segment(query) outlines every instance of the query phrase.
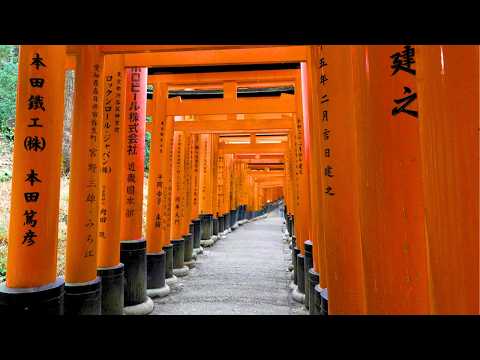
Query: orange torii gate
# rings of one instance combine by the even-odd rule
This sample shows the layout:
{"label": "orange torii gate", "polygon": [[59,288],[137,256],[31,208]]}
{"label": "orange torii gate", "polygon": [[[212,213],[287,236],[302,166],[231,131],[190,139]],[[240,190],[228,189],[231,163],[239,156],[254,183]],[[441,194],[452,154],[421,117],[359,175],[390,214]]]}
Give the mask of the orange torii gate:
{"label": "orange torii gate", "polygon": [[[257,119],[245,120],[240,121],[234,120],[214,120],[216,116],[209,113],[225,112],[233,114],[237,112],[250,112],[254,104],[257,108],[266,101],[259,101],[245,100],[237,101],[236,97],[225,95],[225,99],[230,99],[230,102],[206,100],[204,101],[179,101],[179,98],[168,100],[171,104],[168,108],[172,116],[179,114],[189,117],[193,111],[196,113],[196,117],[209,117],[208,121],[179,121],[175,122],[175,128],[179,130],[185,129],[193,133],[224,132],[229,132],[250,130],[267,131],[278,130],[282,131],[289,130],[291,126],[287,117],[284,121],[275,120],[279,127],[275,129],[271,129],[271,123],[268,125],[268,118],[262,122]],[[198,82],[202,86],[212,86],[203,84],[211,84],[217,82],[228,83],[232,83],[232,79],[238,79],[243,85],[251,83],[257,84],[261,84],[261,81],[280,81],[284,82],[288,80],[291,82],[295,75],[291,70],[286,71],[262,71],[246,75],[245,73],[225,73],[201,74],[187,75],[183,74],[177,75],[150,75],[151,81],[160,81],[168,83],[169,87],[175,87],[175,84],[184,84],[181,86],[192,86],[192,82],[197,87]],[[269,110],[263,106],[264,111],[293,111],[293,104],[286,99],[281,99],[272,101],[273,110]],[[195,111],[188,107],[195,106]]]}
{"label": "orange torii gate", "polygon": [[[198,145],[197,166],[193,162],[193,169],[199,168],[198,172],[194,172],[193,184],[197,181],[197,173],[202,174],[202,165],[205,169],[204,162],[209,158],[208,163],[212,164],[211,169],[216,171],[217,167],[213,166],[215,162],[210,162],[215,159],[209,155],[208,146],[208,141],[202,143],[201,138],[205,138],[209,133],[221,131],[234,132],[249,130],[249,131],[266,132],[276,131],[287,132],[292,128],[292,119],[284,116],[274,121],[279,123],[277,127],[270,122],[267,128],[266,122],[271,120],[267,118],[259,124],[257,119],[258,115],[254,118],[249,114],[249,119],[235,120],[227,120],[210,113],[225,111],[233,113],[236,111],[244,111],[252,106],[252,101],[248,100],[242,101],[237,104],[230,103],[228,107],[220,101],[212,102],[208,102],[202,101],[198,106],[199,101],[180,101],[178,98],[165,100],[168,104],[164,105],[165,113],[165,117],[178,117],[177,113],[180,113],[183,121],[174,121],[176,131],[187,131],[193,135],[199,141]],[[218,234],[222,235],[230,228],[235,227],[236,222],[232,219],[238,216],[239,209],[236,209],[237,203],[235,194],[233,198],[230,197],[226,203],[232,203],[226,214],[213,217],[211,221],[204,221],[204,229],[200,233],[203,239],[202,244],[209,246]],[[153,84],[155,100],[155,88],[163,86],[163,88],[171,87],[175,82],[184,83],[191,85],[185,75],[150,75],[149,82]],[[272,101],[270,107],[262,106],[263,111],[293,111],[293,104],[282,98],[279,101]],[[211,77],[220,77],[220,80],[231,79],[232,74],[218,73],[220,74],[196,74],[195,81],[201,80],[209,83],[214,82]],[[212,201],[204,198],[207,208],[211,202],[214,210],[215,201],[219,187],[215,188],[213,182],[207,181],[207,187],[212,191],[203,191],[204,194],[212,194]],[[239,73],[245,83],[254,79],[256,84],[260,83],[258,74],[250,74],[247,78],[244,73]],[[278,72],[264,71],[261,75],[273,76],[277,77],[280,75],[291,79],[294,76],[290,70],[285,76]],[[231,149],[224,150],[222,145],[217,146],[216,141],[212,143],[213,154],[218,151],[226,153],[227,157]],[[235,193],[236,188],[231,181],[232,178],[230,174],[230,181],[223,181],[230,194]],[[193,203],[193,207],[201,205],[202,187],[202,177],[200,177],[197,189],[201,190],[198,197],[200,201],[198,205]],[[279,148],[269,149],[269,152],[285,151],[285,147]],[[193,222],[193,233],[195,233],[195,219],[188,218],[183,220]],[[240,212],[246,213],[245,205],[240,205]],[[193,116],[196,118],[205,118],[205,120],[188,120]],[[195,197],[193,194],[196,188],[191,188],[192,198],[195,203]],[[197,252],[202,252],[201,247],[194,245]],[[254,101],[254,105],[258,107],[262,102],[258,101]],[[236,97],[226,95],[226,99],[233,99]],[[244,195],[242,199],[247,203],[247,197]],[[224,211],[221,207],[218,207],[217,212]],[[219,179],[218,173],[213,177]],[[236,91],[235,87],[230,89]],[[282,77],[280,81],[285,81]],[[153,110],[152,106],[147,106]],[[197,212],[194,208],[192,212]],[[210,136],[210,139],[216,139]],[[151,127],[150,123],[147,127]],[[199,116],[197,112],[201,113]],[[153,104],[150,100],[149,103]]]}

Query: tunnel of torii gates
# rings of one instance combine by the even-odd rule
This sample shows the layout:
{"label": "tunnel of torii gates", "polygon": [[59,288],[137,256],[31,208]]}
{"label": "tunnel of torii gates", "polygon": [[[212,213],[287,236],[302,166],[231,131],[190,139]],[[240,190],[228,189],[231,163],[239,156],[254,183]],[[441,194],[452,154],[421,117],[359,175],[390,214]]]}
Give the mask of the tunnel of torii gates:
{"label": "tunnel of torii gates", "polygon": [[[152,296],[168,296],[169,288],[181,276],[186,276],[202,250],[247,221],[253,221],[282,206],[287,230],[279,236],[292,245],[293,297],[315,314],[479,314],[478,210],[479,46],[402,45],[374,46],[201,46],[145,45],[64,46],[21,45],[20,50],[11,206],[6,283],[0,287],[0,311],[63,314],[146,314],[153,310]],[[75,69],[75,84],[65,277],[57,277],[57,250],[61,152],[64,111],[65,70]],[[148,68],[185,67],[299,63],[295,69],[149,74]],[[151,133],[146,230],[142,232],[145,132]],[[242,97],[239,90],[281,87],[294,87],[294,92],[275,96]],[[193,90],[220,90],[224,97],[204,99],[186,99],[169,93]]]}

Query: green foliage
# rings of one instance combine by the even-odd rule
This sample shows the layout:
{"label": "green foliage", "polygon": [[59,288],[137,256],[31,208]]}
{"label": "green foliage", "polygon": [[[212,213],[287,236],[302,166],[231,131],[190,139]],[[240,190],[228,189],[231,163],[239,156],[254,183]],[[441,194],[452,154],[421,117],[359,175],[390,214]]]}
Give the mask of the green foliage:
{"label": "green foliage", "polygon": [[12,143],[13,140],[16,105],[16,92],[18,72],[18,47],[13,45],[0,45],[0,137]]}
{"label": "green foliage", "polygon": [[0,241],[0,283],[4,282],[6,279],[6,266],[7,266],[6,262],[7,258],[6,253],[6,244],[2,244]]}
{"label": "green foliage", "polygon": [[4,170],[0,172],[0,182],[6,182],[12,179],[12,174],[10,170]]}
{"label": "green foliage", "polygon": [[150,132],[146,132],[145,135],[145,156],[144,169],[146,174],[147,174],[149,170],[150,156],[151,135],[151,133]]}

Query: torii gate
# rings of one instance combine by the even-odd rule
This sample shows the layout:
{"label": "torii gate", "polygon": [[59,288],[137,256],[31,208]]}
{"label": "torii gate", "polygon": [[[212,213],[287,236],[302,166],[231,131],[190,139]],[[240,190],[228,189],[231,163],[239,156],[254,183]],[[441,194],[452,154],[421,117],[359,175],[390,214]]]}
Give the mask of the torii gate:
{"label": "torii gate", "polygon": [[[285,155],[289,209],[305,199],[294,190],[308,191],[312,199],[310,217],[296,216],[297,236],[304,230],[297,223],[303,217],[313,222],[310,229],[320,275],[320,290],[328,287],[329,313],[478,313],[478,157],[472,149],[478,149],[478,46],[416,46],[417,77],[402,71],[392,76],[391,56],[402,51],[402,46],[274,46],[270,47],[226,46],[62,46],[24,45],[20,52],[11,213],[6,283],[0,289],[0,311],[31,311],[61,313],[65,289],[65,306],[70,309],[79,309],[73,298],[86,300],[86,293],[99,297],[101,280],[103,311],[119,312],[123,307],[123,273],[127,274],[126,306],[145,299],[146,281],[139,277],[137,297],[130,285],[146,261],[145,242],[139,238],[138,217],[132,216],[135,226],[123,226],[125,238],[121,239],[122,208],[132,202],[132,208],[124,208],[123,216],[138,208],[140,191],[129,199],[124,183],[130,174],[122,161],[122,133],[127,127],[127,105],[132,105],[132,119],[145,115],[146,101],[134,102],[136,91],[146,85],[146,66],[185,66],[297,62],[302,63],[298,85],[303,98],[295,104],[303,127],[296,133],[297,143],[303,143],[305,160],[299,180],[304,186],[295,183],[297,147],[289,136],[289,153]],[[67,249],[66,287],[63,279],[56,278],[56,252],[59,182],[59,164],[63,108],[64,64],[75,64],[77,74],[69,213],[70,222]],[[418,96],[418,119],[403,112],[391,112],[405,87]],[[105,221],[92,219],[98,206]],[[132,157],[135,171],[141,162],[141,155]],[[106,162],[96,170],[92,158]],[[67,53],[77,57],[78,61],[68,61]],[[463,189],[456,197],[453,189]],[[451,287],[455,285],[455,296],[451,296]],[[463,122],[450,125],[460,117]],[[458,86],[469,91],[457,92]]]}

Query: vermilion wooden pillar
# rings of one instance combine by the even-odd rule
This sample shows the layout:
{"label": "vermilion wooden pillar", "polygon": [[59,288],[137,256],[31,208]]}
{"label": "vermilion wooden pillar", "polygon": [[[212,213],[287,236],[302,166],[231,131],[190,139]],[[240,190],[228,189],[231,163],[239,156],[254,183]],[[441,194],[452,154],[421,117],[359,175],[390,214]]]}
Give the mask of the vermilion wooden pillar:
{"label": "vermilion wooden pillar", "polygon": [[166,112],[166,102],[168,95],[168,90],[166,84],[162,83],[153,83],[153,90],[151,137],[148,187],[146,240],[147,242],[147,292],[148,296],[166,296],[169,292],[169,288],[165,281],[166,277],[166,261],[167,255],[163,248],[165,243],[164,228],[166,222],[170,222],[170,218],[165,216],[166,194],[169,190],[169,181],[170,177],[168,139],[172,125],[166,126],[172,119],[167,119]]}
{"label": "vermilion wooden pillar", "polygon": [[191,190],[192,184],[191,185],[192,180],[191,176],[192,170],[193,149],[192,142],[192,134],[188,132],[185,132],[185,151],[184,174],[185,172],[184,182],[183,187],[184,185],[185,207],[182,216],[182,231],[183,235],[189,234],[189,226],[192,219],[191,218],[192,194]]}
{"label": "vermilion wooden pillar", "polygon": [[170,236],[173,247],[173,274],[176,276],[184,276],[188,274],[188,267],[184,265],[185,251],[185,242],[183,229],[184,221],[183,219],[186,214],[185,179],[185,171],[186,143],[187,141],[185,132],[181,131],[174,131],[173,148],[172,184],[171,219],[171,231]]}
{"label": "vermilion wooden pillar", "polygon": [[479,308],[479,118],[479,46],[445,46],[430,45],[416,47],[416,58],[418,93],[418,104],[424,192],[425,196],[425,230],[428,249],[429,277],[428,279],[431,298],[431,313],[436,314],[479,314]]}
{"label": "vermilion wooden pillar", "polygon": [[[354,80],[356,89],[354,106],[357,136],[359,174],[360,231],[362,242],[366,303],[367,314],[428,314],[430,307],[427,272],[427,252],[424,222],[424,207],[419,135],[419,118],[415,116],[419,101],[415,99],[416,89],[416,76],[410,71],[399,68],[399,64],[408,69],[416,69],[418,61],[412,63],[402,57],[409,48],[401,45],[389,46],[360,46],[353,49]],[[402,64],[400,59],[407,61],[410,65]],[[331,137],[340,135],[331,133]]]}
{"label": "vermilion wooden pillar", "polygon": [[144,167],[145,155],[145,142],[148,68],[125,68],[125,86],[126,90],[125,111],[124,115],[125,119],[124,127],[123,166],[120,180],[121,184],[121,208],[120,217],[121,261],[125,266],[125,283],[124,300],[126,313],[138,314],[138,309],[143,315],[153,311],[153,303],[147,295],[147,244],[142,235]]}
{"label": "vermilion wooden pillar", "polygon": [[165,142],[166,149],[166,170],[165,181],[166,187],[163,193],[163,202],[162,209],[164,221],[162,227],[163,250],[166,252],[166,281],[169,285],[175,282],[176,278],[173,273],[173,246],[171,243],[171,223],[172,213],[171,211],[172,195],[173,188],[172,183],[173,155],[174,153],[173,149],[174,131],[174,120],[172,116],[167,116],[166,119]]}
{"label": "vermilion wooden pillar", "polygon": [[200,134],[200,177],[199,182],[200,192],[199,207],[201,223],[201,245],[210,246],[214,243],[213,236],[213,198],[212,194],[213,184],[213,134]]}
{"label": "vermilion wooden pillar", "polygon": [[199,190],[200,170],[200,147],[199,134],[192,134],[191,139],[192,152],[191,181],[191,217],[193,225],[193,251],[195,255],[203,252],[200,242],[201,240],[201,222],[199,218],[199,204],[200,194]]}
{"label": "vermilion wooden pillar", "polygon": [[170,239],[175,240],[180,239],[182,235],[182,213],[185,206],[185,201],[183,188],[185,173],[184,174],[185,166],[185,141],[186,143],[185,132],[175,131],[174,136],[174,149],[172,175],[172,197],[171,210],[172,214],[171,221],[171,230]]}
{"label": "vermilion wooden pillar", "polygon": [[72,151],[70,173],[68,222],[65,273],[65,314],[88,314],[101,315],[101,282],[97,274],[97,248],[99,191],[100,143],[101,139],[103,92],[103,57],[97,46],[81,46],[76,63],[75,80],[74,113],[72,125]]}
{"label": "vermilion wooden pillar", "polygon": [[232,205],[232,174],[234,158],[234,154],[225,154],[225,182],[224,180],[225,188],[225,194],[224,198],[225,200],[223,210],[225,218],[225,228],[230,232],[230,212]]}
{"label": "vermilion wooden pillar", "polygon": [[97,271],[102,280],[102,314],[122,314],[124,303],[124,288],[123,284],[124,266],[120,261],[120,227],[121,181],[123,165],[123,150],[125,123],[124,113],[125,99],[124,59],[123,55],[107,55],[104,61],[104,69],[103,110],[100,145],[100,164],[99,168],[100,176],[97,251]]}
{"label": "vermilion wooden pillar", "polygon": [[162,224],[168,220],[164,218],[163,207],[164,195],[167,190],[168,184],[166,180],[170,170],[167,166],[168,162],[168,151],[166,134],[167,120],[165,113],[165,108],[167,96],[167,85],[156,83],[154,87],[153,109],[150,153],[153,155],[150,157],[149,172],[147,218],[147,227],[146,236],[148,253],[158,253],[162,252],[163,241]]}
{"label": "vermilion wooden pillar", "polygon": [[66,51],[65,46],[23,45],[20,48],[17,94],[17,103],[13,161],[13,171],[9,233],[6,285],[0,286],[0,312],[30,312],[63,314],[63,279],[56,277],[59,197],[60,187],[60,161],[62,140],[64,105],[64,83]]}
{"label": "vermilion wooden pillar", "polygon": [[[312,47],[309,78],[314,93],[312,97],[312,123],[319,124],[315,138],[322,139],[322,131],[328,128],[329,134],[328,139],[324,139],[322,146],[317,151],[319,162],[318,172],[320,177],[327,179],[334,195],[326,194],[326,186],[322,187],[321,197],[323,205],[323,219],[325,258],[325,270],[319,276],[327,278],[328,288],[328,314],[364,314],[366,310],[361,238],[360,233],[360,219],[362,208],[359,202],[359,168],[356,142],[357,132],[357,124],[353,112],[345,110],[354,108],[356,85],[353,81],[353,46],[338,46],[325,45]],[[322,76],[328,80],[321,82]]]}
{"label": "vermilion wooden pillar", "polygon": [[215,179],[216,192],[215,215],[217,218],[218,223],[217,236],[220,237],[224,235],[225,227],[224,207],[225,199],[225,165],[224,150],[218,149],[215,161],[216,173],[216,181]]}
{"label": "vermilion wooden pillar", "polygon": [[191,185],[192,198],[191,211],[191,219],[197,219],[199,212],[199,174],[200,166],[199,157],[200,153],[199,136],[198,134],[192,134],[192,139],[193,157],[192,162]]}

